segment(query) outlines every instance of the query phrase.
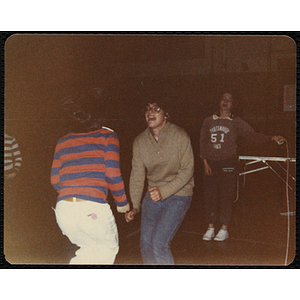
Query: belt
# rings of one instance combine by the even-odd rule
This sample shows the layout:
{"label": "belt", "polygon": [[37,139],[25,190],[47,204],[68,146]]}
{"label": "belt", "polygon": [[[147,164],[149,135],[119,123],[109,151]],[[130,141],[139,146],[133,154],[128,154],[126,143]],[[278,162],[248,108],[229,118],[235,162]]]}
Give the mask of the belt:
{"label": "belt", "polygon": [[75,197],[70,197],[72,198],[68,198],[64,199],[64,201],[73,202],[83,202],[87,200],[80,199]]}

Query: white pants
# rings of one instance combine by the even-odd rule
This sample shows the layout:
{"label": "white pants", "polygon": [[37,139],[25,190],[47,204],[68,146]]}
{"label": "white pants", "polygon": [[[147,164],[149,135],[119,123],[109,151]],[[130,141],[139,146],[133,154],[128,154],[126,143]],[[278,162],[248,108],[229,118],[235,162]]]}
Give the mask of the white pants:
{"label": "white pants", "polygon": [[113,264],[119,249],[118,235],[116,223],[109,204],[101,204],[90,201],[78,202],[70,202],[61,200],[57,203],[55,213],[57,222],[63,234],[67,236],[73,244],[75,244],[80,247],[76,252],[74,257],[70,260],[70,264]]}

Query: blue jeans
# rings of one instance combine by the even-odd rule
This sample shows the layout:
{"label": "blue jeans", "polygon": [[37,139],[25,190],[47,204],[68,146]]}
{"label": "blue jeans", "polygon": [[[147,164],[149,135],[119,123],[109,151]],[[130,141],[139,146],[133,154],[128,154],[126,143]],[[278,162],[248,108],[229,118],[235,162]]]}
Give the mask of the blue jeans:
{"label": "blue jeans", "polygon": [[174,265],[174,260],[170,248],[171,241],[182,222],[190,206],[192,196],[178,196],[174,195],[162,201],[154,202],[150,197],[149,193],[148,191],[142,203],[141,232],[140,247],[143,263],[149,265]]}

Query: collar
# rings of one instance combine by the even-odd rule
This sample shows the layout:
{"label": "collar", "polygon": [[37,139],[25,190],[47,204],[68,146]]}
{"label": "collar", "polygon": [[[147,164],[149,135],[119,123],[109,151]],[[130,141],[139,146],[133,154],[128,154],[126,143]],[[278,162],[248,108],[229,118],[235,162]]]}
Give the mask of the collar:
{"label": "collar", "polygon": [[[170,121],[169,123],[168,119],[164,127],[160,130],[159,135],[159,139],[160,139],[167,134],[169,126],[170,126]],[[148,134],[152,139],[153,137],[153,140],[157,142],[154,137],[149,127],[147,127],[148,133]]]}
{"label": "collar", "polygon": [[231,121],[234,119],[232,118],[231,117],[231,113],[230,116],[223,118],[220,117],[215,114],[212,116],[213,120],[222,119],[227,119]]}

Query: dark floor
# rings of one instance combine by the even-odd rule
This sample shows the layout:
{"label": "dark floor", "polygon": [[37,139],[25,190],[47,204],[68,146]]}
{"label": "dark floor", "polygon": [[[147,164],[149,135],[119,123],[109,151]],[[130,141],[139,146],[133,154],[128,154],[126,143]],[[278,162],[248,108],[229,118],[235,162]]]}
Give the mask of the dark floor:
{"label": "dark floor", "polygon": [[[235,203],[233,220],[229,229],[229,239],[224,242],[208,241],[203,241],[202,237],[206,230],[206,225],[203,220],[199,203],[194,199],[195,202],[188,213],[184,221],[172,242],[172,250],[176,265],[195,266],[206,266],[213,265],[217,266],[234,265],[244,266],[257,265],[261,265],[265,266],[270,265],[277,266],[285,264],[287,258],[287,264],[291,263],[294,259],[295,253],[295,217],[290,217],[290,235],[289,244],[287,241],[288,218],[279,214],[285,209],[276,203],[271,202],[279,200],[274,198],[267,202],[265,196],[269,193],[264,193],[255,199],[250,203]],[[117,264],[141,264],[141,260],[138,248],[139,230],[135,226],[124,235],[122,240],[120,252],[116,261]],[[288,257],[286,257],[288,251]]]}
{"label": "dark floor", "polygon": [[[201,239],[206,229],[203,213],[203,204],[200,190],[195,189],[191,207],[173,240],[171,246],[176,265],[193,266],[283,266],[292,262],[295,256],[295,216],[287,217],[279,214],[287,211],[287,205],[285,185],[272,174],[267,172],[248,176],[246,185],[240,188],[240,198],[233,206],[233,215],[231,224],[229,228],[229,239],[224,242],[206,242]],[[50,206],[55,206],[55,192],[38,193],[38,185],[33,184],[22,188],[22,194],[15,197],[6,193],[4,209],[4,252],[6,260],[13,265],[26,264],[47,264],[62,265],[67,264],[76,249],[60,231],[56,223],[54,213]],[[140,217],[128,224],[124,219],[124,215],[116,214],[116,219],[119,230],[120,250],[115,261],[115,265],[141,266],[142,263],[139,250],[139,239]],[[289,193],[290,209],[295,211],[295,197],[293,193]],[[290,237],[287,241],[288,228]]]}

